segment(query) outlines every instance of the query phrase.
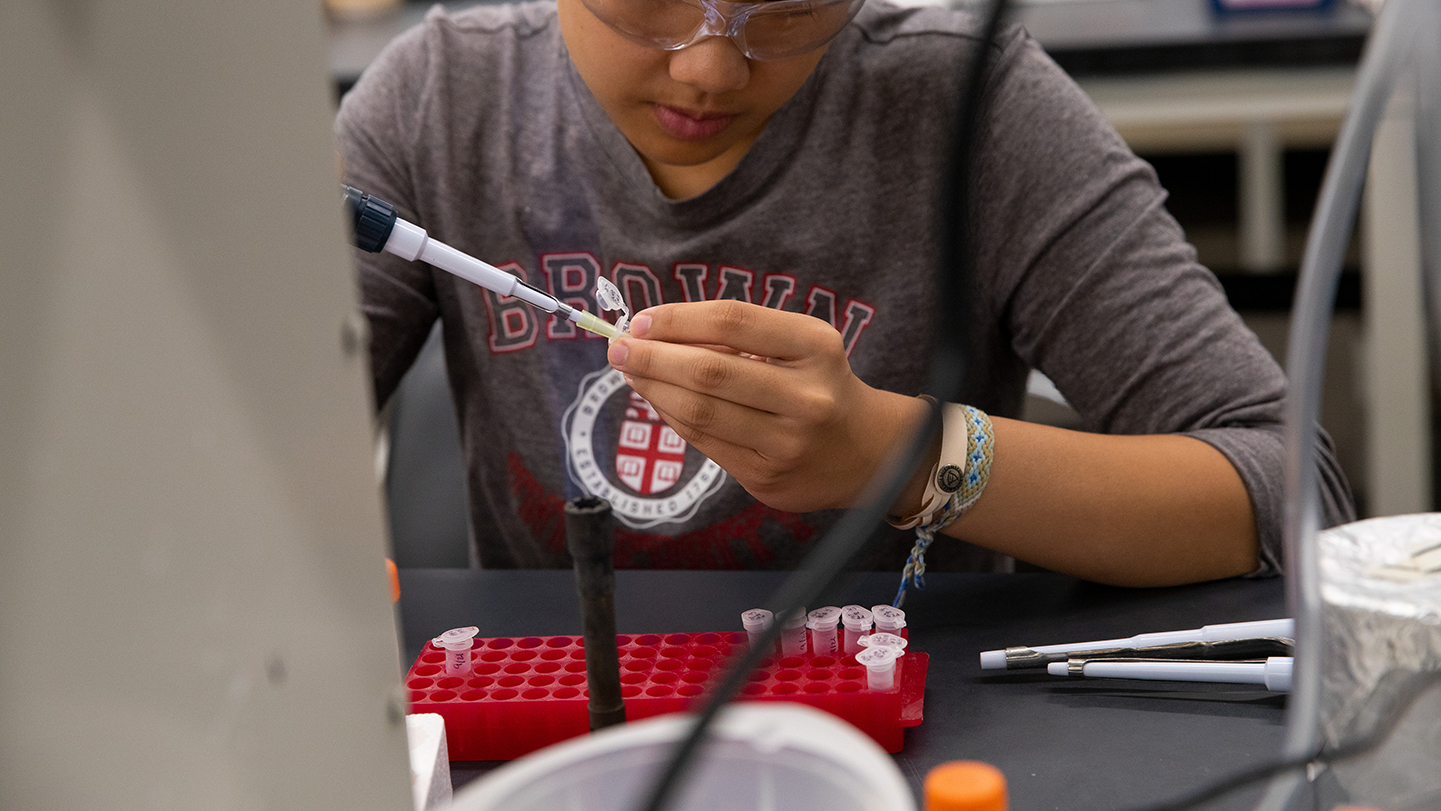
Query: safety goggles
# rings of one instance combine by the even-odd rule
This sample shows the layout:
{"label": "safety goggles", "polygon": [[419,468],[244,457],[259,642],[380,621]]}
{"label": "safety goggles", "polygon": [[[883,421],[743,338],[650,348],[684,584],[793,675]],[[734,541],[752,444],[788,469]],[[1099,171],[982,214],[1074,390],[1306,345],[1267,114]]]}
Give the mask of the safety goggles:
{"label": "safety goggles", "polygon": [[728,37],[749,60],[772,61],[800,55],[820,48],[837,35],[859,10],[865,0],[769,0],[765,2],[729,2],[725,0],[581,0],[591,13],[614,30],[637,44],[664,50],[683,49],[710,37]]}

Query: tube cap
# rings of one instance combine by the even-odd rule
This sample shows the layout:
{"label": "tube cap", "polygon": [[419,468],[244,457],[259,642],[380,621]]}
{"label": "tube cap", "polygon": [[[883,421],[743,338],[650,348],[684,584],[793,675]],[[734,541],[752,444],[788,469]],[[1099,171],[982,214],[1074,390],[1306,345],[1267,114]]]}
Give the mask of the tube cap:
{"label": "tube cap", "polygon": [[841,618],[842,609],[832,606],[828,606],[808,612],[807,627],[814,630],[832,630],[836,628]]}
{"label": "tube cap", "polygon": [[748,632],[760,632],[771,626],[773,622],[773,612],[763,608],[756,608],[742,612],[741,616],[743,628]]}
{"label": "tube cap", "polygon": [[906,627],[905,612],[901,609],[888,605],[877,605],[872,607],[873,619],[878,630],[894,632]]}
{"label": "tube cap", "polygon": [[1006,782],[1000,770],[989,764],[978,761],[952,761],[938,766],[930,771],[924,782],[924,811],[1007,811],[1008,806]]}

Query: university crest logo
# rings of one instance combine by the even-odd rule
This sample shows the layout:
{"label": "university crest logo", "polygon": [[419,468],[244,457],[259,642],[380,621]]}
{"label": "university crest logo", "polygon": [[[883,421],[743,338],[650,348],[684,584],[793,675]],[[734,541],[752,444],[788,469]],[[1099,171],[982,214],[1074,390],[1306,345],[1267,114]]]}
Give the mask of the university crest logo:
{"label": "university crest logo", "polygon": [[607,367],[587,375],[580,383],[578,394],[562,415],[568,469],[572,479],[587,493],[608,499],[618,520],[636,530],[689,520],[703,502],[720,489],[727,475],[716,463],[689,448],[687,443],[660,419],[654,408],[627,385],[620,371]]}

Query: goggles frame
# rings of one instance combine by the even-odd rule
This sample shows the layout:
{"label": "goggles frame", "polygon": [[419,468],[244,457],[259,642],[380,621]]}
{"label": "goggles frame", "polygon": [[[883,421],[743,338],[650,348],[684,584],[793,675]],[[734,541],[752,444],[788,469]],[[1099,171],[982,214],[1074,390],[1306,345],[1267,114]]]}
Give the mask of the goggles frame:
{"label": "goggles frame", "polygon": [[[702,12],[702,21],[686,36],[674,38],[660,38],[627,28],[591,0],[582,0],[582,4],[606,26],[636,44],[665,51],[681,50],[713,37],[727,37],[747,58],[756,61],[777,61],[811,52],[826,45],[843,30],[864,4],[865,0],[761,0],[757,2],[733,2],[729,0],[669,0],[675,4],[689,6]],[[845,18],[829,35],[817,41],[774,52],[755,52],[745,36],[746,26],[753,18],[834,6],[849,6]]]}

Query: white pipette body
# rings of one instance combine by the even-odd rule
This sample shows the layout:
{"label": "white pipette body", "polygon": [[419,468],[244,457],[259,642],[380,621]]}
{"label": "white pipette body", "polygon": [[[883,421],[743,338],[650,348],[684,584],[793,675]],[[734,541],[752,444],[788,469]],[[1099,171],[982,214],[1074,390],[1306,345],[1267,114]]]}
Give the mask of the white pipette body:
{"label": "white pipette body", "polygon": [[[1141,634],[1126,638],[1040,646],[1025,646],[1025,649],[1037,653],[1063,653],[1114,648],[1140,647],[1190,642],[1214,642],[1266,637],[1294,638],[1295,628],[1293,619],[1280,619],[1209,625],[1196,629]],[[1006,650],[993,650],[980,653],[981,669],[1007,669]]]}
{"label": "white pipette body", "polygon": [[[1268,691],[1286,692],[1290,690],[1294,657],[1268,657],[1265,662],[1234,662],[1091,660],[1081,664],[1081,676],[1090,677],[1175,681],[1256,684],[1264,685]],[[1054,662],[1047,665],[1047,670],[1051,675],[1066,676],[1071,674],[1069,662]]]}
{"label": "white pipette body", "polygon": [[520,278],[429,237],[425,229],[397,217],[383,250],[410,261],[423,261],[501,295],[517,298],[548,313],[561,312],[565,318],[590,331],[612,338],[619,334],[614,326],[591,313],[565,305],[557,299],[524,283]]}

